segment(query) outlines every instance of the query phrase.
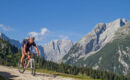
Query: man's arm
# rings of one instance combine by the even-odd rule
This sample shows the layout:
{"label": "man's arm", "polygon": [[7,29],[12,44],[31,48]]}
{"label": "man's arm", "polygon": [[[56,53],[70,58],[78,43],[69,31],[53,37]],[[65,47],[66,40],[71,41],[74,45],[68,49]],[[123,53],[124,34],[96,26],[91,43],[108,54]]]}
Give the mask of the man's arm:
{"label": "man's arm", "polygon": [[24,44],[23,50],[24,54],[28,53],[26,51],[26,45]]}
{"label": "man's arm", "polygon": [[38,55],[39,55],[39,51],[37,46],[34,46],[35,49]]}

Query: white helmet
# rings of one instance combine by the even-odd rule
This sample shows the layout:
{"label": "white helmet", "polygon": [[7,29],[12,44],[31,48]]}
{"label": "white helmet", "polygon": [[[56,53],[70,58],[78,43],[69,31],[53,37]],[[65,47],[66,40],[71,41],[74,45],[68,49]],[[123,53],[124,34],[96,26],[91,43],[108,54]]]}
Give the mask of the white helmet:
{"label": "white helmet", "polygon": [[35,40],[35,37],[31,36],[28,38],[31,39]]}
{"label": "white helmet", "polygon": [[25,38],[27,39],[31,39],[35,40],[35,37],[31,36]]}

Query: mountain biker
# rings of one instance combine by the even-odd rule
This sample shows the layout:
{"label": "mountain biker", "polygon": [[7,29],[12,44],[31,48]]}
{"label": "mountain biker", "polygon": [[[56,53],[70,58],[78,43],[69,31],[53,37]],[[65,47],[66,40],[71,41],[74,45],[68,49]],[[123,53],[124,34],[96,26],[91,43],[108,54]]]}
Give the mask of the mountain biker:
{"label": "mountain biker", "polygon": [[23,40],[22,45],[22,52],[21,63],[22,63],[25,56],[26,55],[27,55],[29,60],[31,57],[29,54],[30,54],[30,48],[33,46],[35,49],[38,55],[39,55],[39,51],[37,46],[36,45],[34,41],[36,39],[34,37],[30,37],[28,38]]}

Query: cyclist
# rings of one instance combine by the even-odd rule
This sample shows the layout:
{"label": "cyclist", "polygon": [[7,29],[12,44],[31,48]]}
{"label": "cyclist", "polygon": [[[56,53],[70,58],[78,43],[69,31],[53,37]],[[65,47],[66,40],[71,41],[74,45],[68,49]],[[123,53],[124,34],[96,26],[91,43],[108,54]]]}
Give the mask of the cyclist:
{"label": "cyclist", "polygon": [[36,39],[34,37],[30,37],[28,38],[23,40],[22,45],[22,52],[21,63],[22,63],[25,56],[26,55],[27,55],[29,60],[31,58],[29,54],[30,54],[30,48],[33,46],[35,49],[37,53],[37,55],[39,55],[39,51],[37,46],[36,45],[34,41]]}

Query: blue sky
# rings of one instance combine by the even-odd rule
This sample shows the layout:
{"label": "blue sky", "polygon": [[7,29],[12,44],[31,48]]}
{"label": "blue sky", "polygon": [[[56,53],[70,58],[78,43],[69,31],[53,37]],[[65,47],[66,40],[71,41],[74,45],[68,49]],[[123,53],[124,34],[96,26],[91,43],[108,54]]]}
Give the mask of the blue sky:
{"label": "blue sky", "polygon": [[27,37],[29,33],[31,34],[35,34],[36,37],[37,35],[37,43],[43,45],[43,44],[55,39],[68,39],[72,40],[76,42],[77,41],[86,34],[92,30],[97,23],[104,22],[110,22],[118,18],[126,18],[129,22],[130,18],[130,0],[0,0],[0,27],[0,32],[4,33],[11,38],[21,41],[26,37]]}

